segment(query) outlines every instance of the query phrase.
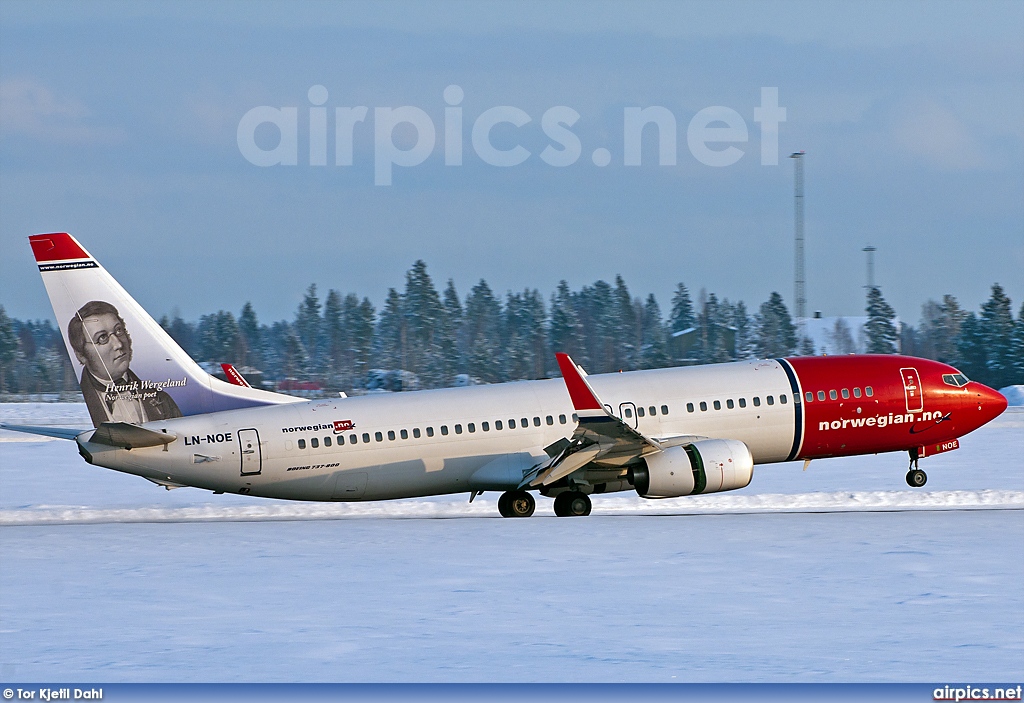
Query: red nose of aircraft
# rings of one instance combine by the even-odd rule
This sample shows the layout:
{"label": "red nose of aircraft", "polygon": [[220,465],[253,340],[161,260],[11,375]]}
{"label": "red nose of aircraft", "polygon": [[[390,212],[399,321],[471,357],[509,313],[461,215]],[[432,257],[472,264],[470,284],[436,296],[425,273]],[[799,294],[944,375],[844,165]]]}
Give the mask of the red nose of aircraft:
{"label": "red nose of aircraft", "polygon": [[968,417],[974,416],[974,420],[979,427],[1000,415],[1008,407],[1008,401],[1001,393],[980,383],[972,382],[968,388],[969,394],[964,403],[964,408],[969,412]]}

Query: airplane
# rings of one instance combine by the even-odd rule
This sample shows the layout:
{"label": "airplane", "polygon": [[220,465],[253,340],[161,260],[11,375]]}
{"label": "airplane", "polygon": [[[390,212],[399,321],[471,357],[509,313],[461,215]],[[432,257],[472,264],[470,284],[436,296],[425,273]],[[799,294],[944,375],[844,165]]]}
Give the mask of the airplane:
{"label": "airplane", "polygon": [[899,355],[861,355],[781,358],[588,376],[566,353],[555,355],[562,378],[410,392],[306,400],[249,387],[237,372],[228,383],[206,374],[69,233],[54,233],[28,237],[95,427],[89,430],[0,424],[1,428],[72,440],[87,463],[142,477],[168,489],[189,486],[208,491],[304,501],[369,501],[468,493],[470,501],[486,491],[501,491],[497,510],[502,517],[530,517],[537,507],[533,492],[554,498],[554,513],[561,517],[590,515],[593,495],[630,490],[650,500],[742,489],[751,483],[754,465],[896,451],[909,453],[908,485],[921,488],[928,479],[918,459],[959,448],[959,439],[1005,411],[1006,398],[941,362]]}

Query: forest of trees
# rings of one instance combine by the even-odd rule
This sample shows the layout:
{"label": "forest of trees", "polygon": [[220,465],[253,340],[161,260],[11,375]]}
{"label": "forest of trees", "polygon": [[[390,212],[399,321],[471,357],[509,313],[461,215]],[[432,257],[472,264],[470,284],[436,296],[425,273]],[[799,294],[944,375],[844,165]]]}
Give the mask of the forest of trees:
{"label": "forest of trees", "polygon": [[[666,316],[654,296],[634,297],[620,276],[612,284],[599,280],[574,292],[563,280],[547,299],[536,289],[498,294],[482,279],[462,298],[451,279],[440,293],[420,260],[407,273],[403,289],[391,288],[380,311],[367,298],[330,289],[322,299],[316,285],[309,286],[293,319],[261,324],[252,305],[247,302],[238,314],[221,310],[189,323],[177,315],[160,319],[161,326],[197,361],[233,364],[260,370],[266,388],[288,378],[318,386],[326,393],[418,389],[558,376],[554,352],[565,351],[592,373],[816,353],[809,339],[797,339],[797,329],[781,295],[773,293],[751,313],[742,301],[733,302],[702,290],[694,299],[684,284],[677,285]],[[1024,304],[1014,319],[1011,301],[997,283],[978,313],[963,310],[953,295],[923,303],[919,325],[895,324],[896,314],[877,287],[868,291],[866,340],[869,353],[903,353],[948,362],[972,378],[997,388],[1024,382]],[[0,391],[9,394],[72,393],[78,389],[60,334],[50,322],[10,319],[0,304]]]}

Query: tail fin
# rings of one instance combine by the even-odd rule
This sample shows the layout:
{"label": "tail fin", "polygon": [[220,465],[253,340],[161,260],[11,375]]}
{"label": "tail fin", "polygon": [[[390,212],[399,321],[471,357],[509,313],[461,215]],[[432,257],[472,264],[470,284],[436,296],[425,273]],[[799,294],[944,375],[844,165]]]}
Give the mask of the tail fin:
{"label": "tail fin", "polygon": [[95,426],[105,422],[124,422],[137,423],[253,406],[298,402],[296,398],[224,382],[209,375],[198,365],[71,235],[64,233],[30,235],[30,243]]}

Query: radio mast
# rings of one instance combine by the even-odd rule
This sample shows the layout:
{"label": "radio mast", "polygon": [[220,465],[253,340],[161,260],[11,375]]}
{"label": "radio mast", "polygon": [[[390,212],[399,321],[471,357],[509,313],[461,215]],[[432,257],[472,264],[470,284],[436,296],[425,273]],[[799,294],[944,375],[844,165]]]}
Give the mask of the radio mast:
{"label": "radio mast", "polygon": [[795,315],[798,331],[798,337],[802,340],[806,335],[806,304],[805,281],[804,252],[804,192],[803,159],[805,151],[791,153],[790,158],[794,160],[794,201],[795,253],[794,283]]}

